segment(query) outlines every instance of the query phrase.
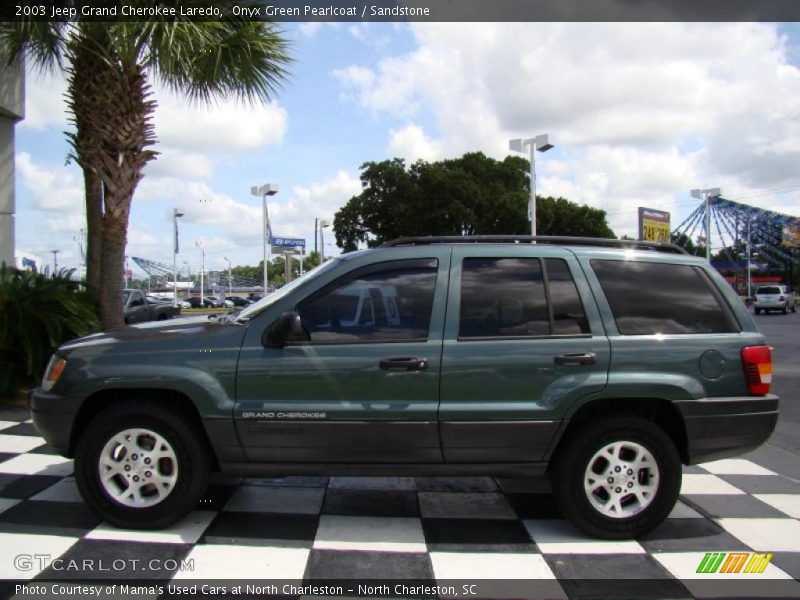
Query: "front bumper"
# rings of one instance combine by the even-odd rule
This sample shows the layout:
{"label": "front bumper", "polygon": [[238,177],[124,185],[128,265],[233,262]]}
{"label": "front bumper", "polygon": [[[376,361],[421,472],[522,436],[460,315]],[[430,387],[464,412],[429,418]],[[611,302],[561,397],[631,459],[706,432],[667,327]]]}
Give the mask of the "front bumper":
{"label": "front bumper", "polygon": [[742,454],[756,448],[767,440],[775,428],[779,412],[778,408],[779,400],[777,396],[771,394],[763,396],[707,398],[695,400],[679,401],[673,402],[683,416],[686,429],[688,464],[692,464],[725,458]]}
{"label": "front bumper", "polygon": [[70,456],[71,437],[76,418],[83,399],[44,392],[41,388],[36,388],[31,395],[31,414],[34,425],[48,444],[60,454],[64,456]]}

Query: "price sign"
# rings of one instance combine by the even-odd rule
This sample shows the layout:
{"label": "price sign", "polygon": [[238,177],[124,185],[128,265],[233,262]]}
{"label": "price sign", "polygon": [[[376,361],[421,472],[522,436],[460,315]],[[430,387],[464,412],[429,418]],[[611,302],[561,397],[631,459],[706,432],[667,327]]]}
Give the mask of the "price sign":
{"label": "price sign", "polygon": [[639,207],[639,239],[643,241],[662,242],[670,242],[670,213],[663,211],[641,207]]}

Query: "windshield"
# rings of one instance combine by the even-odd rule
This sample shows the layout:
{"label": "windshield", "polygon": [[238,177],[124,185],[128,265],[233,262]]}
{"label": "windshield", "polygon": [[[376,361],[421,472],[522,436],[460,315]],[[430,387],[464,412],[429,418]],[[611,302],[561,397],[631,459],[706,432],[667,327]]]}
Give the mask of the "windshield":
{"label": "windshield", "polygon": [[123,305],[127,304],[130,293],[129,291],[124,291],[123,294]]}
{"label": "windshield", "polygon": [[236,316],[235,321],[240,322],[246,321],[256,316],[265,310],[297,288],[314,278],[337,267],[341,261],[340,259],[331,259],[307,272],[290,283],[287,284],[255,303],[245,308]]}

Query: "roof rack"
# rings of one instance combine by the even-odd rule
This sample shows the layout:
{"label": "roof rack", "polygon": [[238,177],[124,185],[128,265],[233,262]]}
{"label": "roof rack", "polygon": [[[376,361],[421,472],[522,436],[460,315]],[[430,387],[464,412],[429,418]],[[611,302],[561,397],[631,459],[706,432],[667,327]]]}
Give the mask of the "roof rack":
{"label": "roof rack", "polygon": [[437,244],[472,243],[514,244],[529,243],[576,246],[595,246],[619,248],[627,248],[677,254],[689,254],[682,248],[674,244],[633,240],[581,237],[559,236],[503,235],[472,235],[470,236],[435,236],[405,237],[386,242],[379,246],[384,248],[388,247]]}

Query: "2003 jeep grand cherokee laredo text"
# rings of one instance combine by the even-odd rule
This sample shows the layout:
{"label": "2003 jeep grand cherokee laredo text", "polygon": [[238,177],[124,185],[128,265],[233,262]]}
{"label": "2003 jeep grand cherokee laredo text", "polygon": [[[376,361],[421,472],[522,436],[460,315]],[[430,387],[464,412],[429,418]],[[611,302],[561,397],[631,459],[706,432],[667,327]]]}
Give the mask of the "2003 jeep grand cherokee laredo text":
{"label": "2003 jeep grand cherokee laredo text", "polygon": [[75,478],[85,501],[107,521],[120,527],[159,528],[175,522],[198,504],[212,470],[254,476],[299,474],[548,476],[562,511],[584,532],[601,538],[627,538],[646,532],[664,520],[678,499],[682,465],[740,454],[764,443],[776,425],[779,398],[769,394],[772,355],[740,299],[706,261],[686,255],[676,246],[569,238],[480,236],[468,238],[407,238],[333,259],[257,303],[216,320],[145,324],[87,336],[59,347],[31,401],[34,424],[56,450],[75,459]]}

